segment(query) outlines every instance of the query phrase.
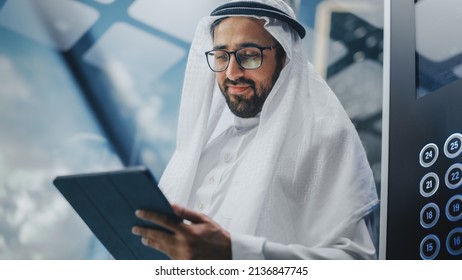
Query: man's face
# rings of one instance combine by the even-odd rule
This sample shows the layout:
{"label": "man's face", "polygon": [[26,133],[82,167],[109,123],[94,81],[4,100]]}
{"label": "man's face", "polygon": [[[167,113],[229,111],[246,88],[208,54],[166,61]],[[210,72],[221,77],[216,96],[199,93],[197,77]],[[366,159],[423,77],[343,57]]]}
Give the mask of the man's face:
{"label": "man's face", "polygon": [[[278,77],[282,67],[282,62],[277,63],[276,49],[263,50],[263,56],[262,65],[256,69],[243,69],[237,62],[234,54],[231,55],[228,67],[225,71],[216,73],[217,82],[231,111],[237,116],[243,118],[248,118],[256,116],[261,110],[266,99]],[[214,49],[218,50],[234,51],[245,46],[253,45],[263,47],[274,46],[276,42],[269,32],[263,27],[264,21],[246,17],[231,17],[225,19],[215,27],[214,34]]]}

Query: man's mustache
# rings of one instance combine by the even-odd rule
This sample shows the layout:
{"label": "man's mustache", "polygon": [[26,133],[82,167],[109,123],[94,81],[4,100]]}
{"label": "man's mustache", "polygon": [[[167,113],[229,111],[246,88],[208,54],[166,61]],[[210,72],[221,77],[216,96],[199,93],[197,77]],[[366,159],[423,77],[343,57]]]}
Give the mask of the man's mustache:
{"label": "man's mustache", "polygon": [[253,80],[242,78],[238,78],[240,79],[234,80],[234,81],[227,78],[226,78],[223,83],[223,84],[225,87],[226,88],[231,85],[232,86],[241,85],[245,85],[250,87],[254,89],[255,91],[255,83]]}

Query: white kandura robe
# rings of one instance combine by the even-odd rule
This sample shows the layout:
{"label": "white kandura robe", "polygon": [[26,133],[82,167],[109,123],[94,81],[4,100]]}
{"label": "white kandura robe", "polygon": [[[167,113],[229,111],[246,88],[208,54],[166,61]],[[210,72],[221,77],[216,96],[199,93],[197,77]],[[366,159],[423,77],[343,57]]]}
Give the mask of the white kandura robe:
{"label": "white kandura robe", "polygon": [[[213,202],[213,189],[203,190],[207,172],[202,170],[207,163],[200,158],[206,157],[207,145],[225,106],[224,98],[216,90],[214,73],[210,71],[205,60],[204,52],[212,48],[212,39],[209,32],[210,24],[218,17],[206,17],[200,22],[191,46],[186,72],[181,105],[176,150],[159,184],[171,202],[186,206],[195,206],[197,199],[208,195],[212,198],[206,211],[231,234],[234,259],[350,259],[375,258],[375,251],[368,229],[367,217],[378,204],[377,194],[371,170],[366,159],[365,153],[355,129],[336,97],[324,81],[316,74],[306,58],[300,37],[286,25],[276,20],[263,17],[267,22],[265,27],[285,49],[287,55],[286,64],[266,101],[255,128],[248,130],[252,137],[237,145],[231,138],[224,137],[221,147],[226,150],[244,149],[238,160],[227,173],[226,180],[219,181],[215,189],[224,190]],[[259,0],[264,3],[273,5],[293,15],[289,7],[280,0]],[[209,165],[210,171],[221,166]]]}

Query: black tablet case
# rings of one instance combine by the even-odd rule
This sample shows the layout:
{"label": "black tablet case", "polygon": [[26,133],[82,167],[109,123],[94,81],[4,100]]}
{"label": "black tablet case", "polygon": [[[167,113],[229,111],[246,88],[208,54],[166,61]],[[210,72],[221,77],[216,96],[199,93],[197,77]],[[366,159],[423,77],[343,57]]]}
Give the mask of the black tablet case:
{"label": "black tablet case", "polygon": [[157,186],[156,181],[147,168],[137,167],[116,171],[62,176],[58,176],[53,183],[88,226],[94,234],[115,259],[131,260],[142,259],[169,259],[166,255],[154,249],[144,246],[141,242],[141,238],[131,233],[131,227],[135,225],[160,228],[156,225],[139,219],[135,215],[135,210],[140,209],[150,210],[154,212],[165,214],[177,219],[168,201]]}

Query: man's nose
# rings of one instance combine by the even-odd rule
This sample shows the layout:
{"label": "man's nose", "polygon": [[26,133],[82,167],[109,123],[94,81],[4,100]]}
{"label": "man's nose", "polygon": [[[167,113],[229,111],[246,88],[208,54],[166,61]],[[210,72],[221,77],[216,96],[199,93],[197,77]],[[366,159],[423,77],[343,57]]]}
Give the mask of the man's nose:
{"label": "man's nose", "polygon": [[226,75],[229,80],[234,81],[238,79],[243,76],[243,70],[244,70],[238,63],[236,59],[235,55],[231,55],[228,67],[226,71]]}

